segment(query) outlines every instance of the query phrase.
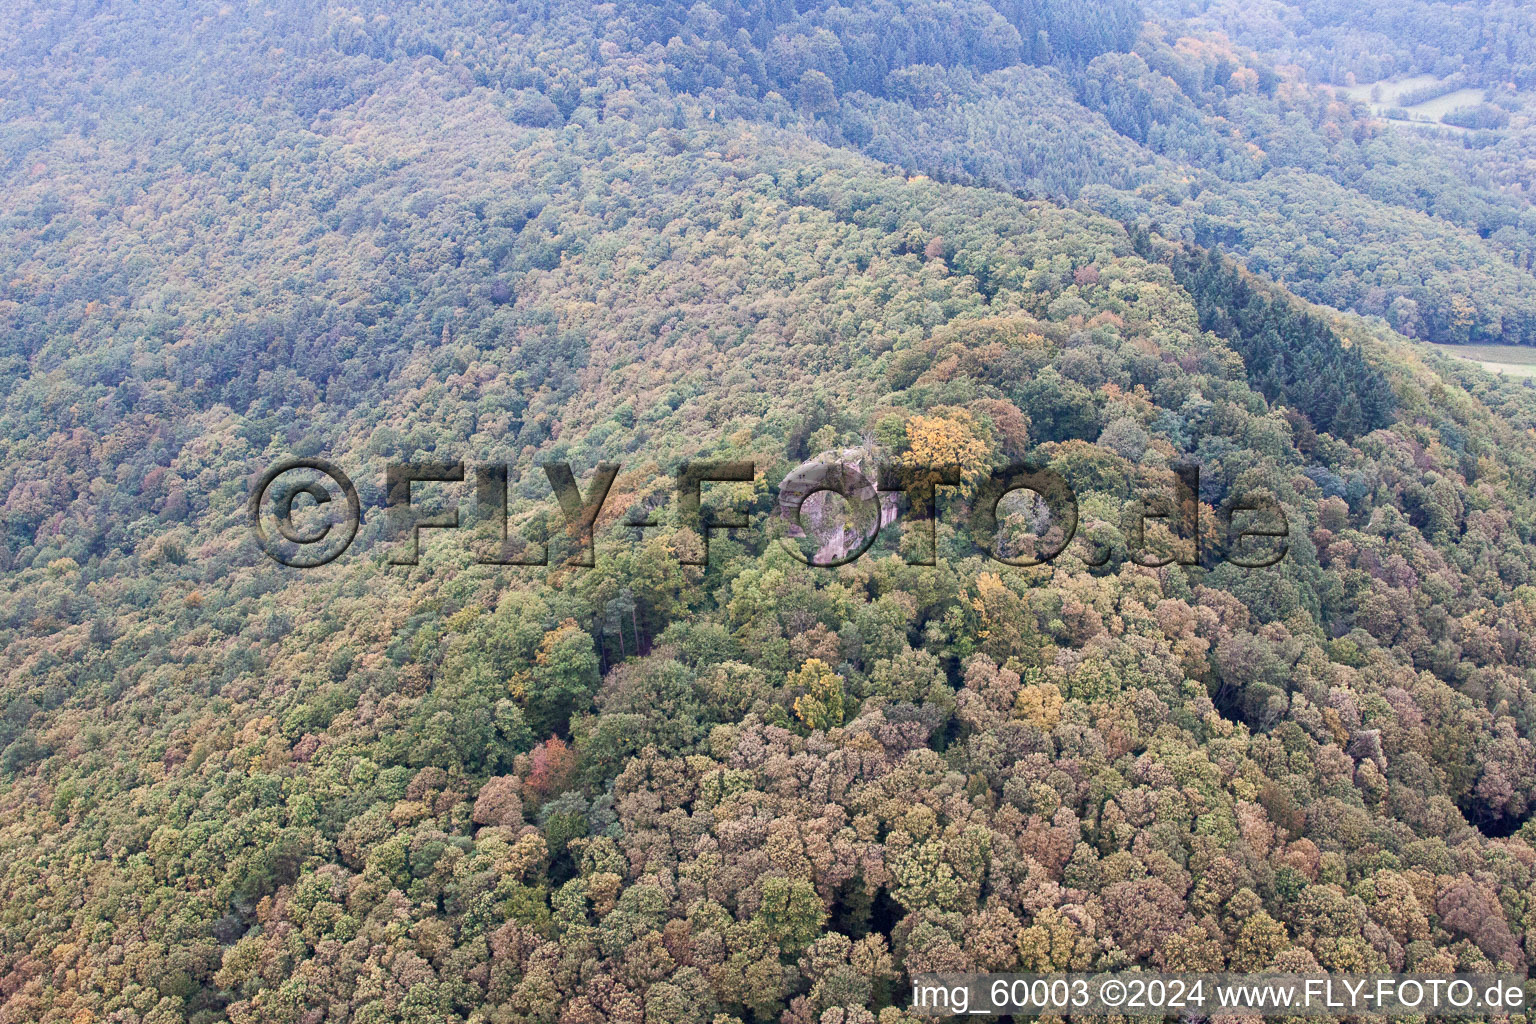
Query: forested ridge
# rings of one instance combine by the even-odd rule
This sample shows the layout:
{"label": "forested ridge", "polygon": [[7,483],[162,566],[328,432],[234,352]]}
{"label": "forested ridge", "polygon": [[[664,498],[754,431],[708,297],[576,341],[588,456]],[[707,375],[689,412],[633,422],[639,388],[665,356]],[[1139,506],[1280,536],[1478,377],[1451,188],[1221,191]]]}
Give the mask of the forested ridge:
{"label": "forested ridge", "polygon": [[[1533,956],[1536,772],[1536,393],[1405,337],[1525,340],[1531,315],[1524,198],[1228,41],[1176,33],[1127,4],[916,3],[827,6],[464,4],[407,8],[197,5],[97,10],[8,4],[0,29],[0,349],[0,1022],[902,1022],[913,974],[931,970],[1525,971]],[[934,566],[909,565],[895,533],[840,569],[805,567],[767,536],[776,483],[802,459],[843,452],[900,465],[1048,464],[1077,492],[1082,539],[1047,567],[1017,569],[983,557],[967,526],[973,487],[941,494]],[[389,461],[508,464],[512,531],[536,539],[561,530],[543,463],[622,464],[598,528],[596,568],[501,568],[477,564],[466,532],[427,536],[419,566],[392,566],[382,504]],[[1252,489],[1276,495],[1291,531],[1275,567],[1136,565],[1127,506],[1172,487],[1182,459],[1199,463],[1202,523]],[[355,547],[319,570],[278,567],[252,540],[245,506],[255,479],[288,456],[320,456],[348,468],[367,510]],[[748,509],[754,528],[711,537],[707,567],[681,563],[701,542],[678,518],[673,472],[695,459],[754,461],[753,485],[710,485],[705,505]],[[475,510],[466,488],[427,484],[425,499]],[[1012,535],[1042,528],[1038,509],[1009,506]]]}

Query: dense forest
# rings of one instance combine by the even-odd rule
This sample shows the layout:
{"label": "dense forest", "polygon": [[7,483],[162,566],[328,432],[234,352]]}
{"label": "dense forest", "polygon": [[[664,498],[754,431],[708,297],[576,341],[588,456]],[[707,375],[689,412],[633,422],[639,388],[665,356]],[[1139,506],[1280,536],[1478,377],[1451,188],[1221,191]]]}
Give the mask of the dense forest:
{"label": "dense forest", "polygon": [[[1394,128],[1330,86],[1340,75],[1479,68],[1529,88],[1529,9],[1490,3],[1478,30],[1423,15],[1410,32],[1382,13],[1297,1],[1268,35],[1250,6],[955,0],[567,4],[55,6],[6,0],[0,47],[0,1022],[546,1022],[550,1024],[901,1024],[915,973],[938,970],[1522,971],[1536,957],[1536,389],[1418,342],[1536,342],[1536,223],[1523,177],[1524,107],[1479,142]],[[961,485],[940,489],[932,559],[909,508],[864,557],[837,569],[806,566],[769,535],[778,482],[802,460],[851,454],[875,464],[964,467]],[[390,462],[506,464],[510,534],[551,548],[549,567],[481,565],[466,531],[425,533],[418,565],[397,565],[383,505]],[[252,539],[246,501],[268,467],[293,456],[331,459],[355,479],[366,514],[353,548],[316,570],[277,566]],[[976,476],[1027,458],[1062,475],[1078,497],[1078,538],[1049,565],[1010,567],[971,528]],[[1136,511],[1198,463],[1201,540],[1219,552],[1245,495],[1272,494],[1288,528],[1285,558],[1268,567],[1138,557],[1188,540]],[[619,463],[587,570],[564,565],[547,463],[570,463],[584,494],[599,463]],[[676,500],[674,472],[687,460],[753,461],[753,482],[708,485],[704,507],[752,526],[700,538]],[[1026,503],[1004,505],[1002,532],[1026,546],[1052,518]],[[419,495],[476,520],[473,486],[437,483]],[[1393,37],[1391,69],[1358,64],[1379,36]]]}

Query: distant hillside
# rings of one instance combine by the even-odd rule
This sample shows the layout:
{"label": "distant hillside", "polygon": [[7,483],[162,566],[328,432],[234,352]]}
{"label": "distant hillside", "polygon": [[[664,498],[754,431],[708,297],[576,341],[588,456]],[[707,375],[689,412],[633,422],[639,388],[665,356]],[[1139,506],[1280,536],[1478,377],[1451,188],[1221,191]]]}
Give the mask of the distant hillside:
{"label": "distant hillside", "polygon": [[[139,156],[144,170],[256,157],[249,144],[325,128],[385,82],[430,69],[465,89],[487,89],[502,115],[526,126],[560,126],[603,118],[610,103],[675,114],[681,103],[710,118],[800,126],[821,139],[936,178],[1007,188],[1035,198],[1080,198],[1117,219],[1156,223],[1165,235],[1225,249],[1311,300],[1383,318],[1398,332],[1442,343],[1532,343],[1536,338],[1536,219],[1527,194],[1531,131],[1523,93],[1495,98],[1517,112],[1508,128],[1439,140],[1389,129],[1362,104],[1318,83],[1419,69],[1490,85],[1529,72],[1529,20],[1517,8],[1494,5],[1478,29],[1446,5],[1425,2],[1418,17],[1361,14],[1366,39],[1383,32],[1432,33],[1435,45],[1383,64],[1306,62],[1312,82],[1270,62],[1324,51],[1312,39],[1351,40],[1334,7],[1297,4],[1295,35],[1279,37],[1224,6],[1185,23],[1171,10],[1150,21],[1133,2],[888,0],[854,5],[461,5],[456,12],[383,6],[326,9],[273,5],[249,12],[226,5],[160,6],[86,19],[19,5],[13,22],[29,28],[0,43],[9,65],[42,70],[9,80],[5,153],[10,181],[32,197],[21,224],[48,219],[60,198],[30,173],[42,146],[65,137],[155,143]],[[1461,38],[1482,41],[1440,61],[1441,48]],[[230,136],[235,123],[262,126],[260,136]],[[1486,40],[1510,40],[1496,62]]]}

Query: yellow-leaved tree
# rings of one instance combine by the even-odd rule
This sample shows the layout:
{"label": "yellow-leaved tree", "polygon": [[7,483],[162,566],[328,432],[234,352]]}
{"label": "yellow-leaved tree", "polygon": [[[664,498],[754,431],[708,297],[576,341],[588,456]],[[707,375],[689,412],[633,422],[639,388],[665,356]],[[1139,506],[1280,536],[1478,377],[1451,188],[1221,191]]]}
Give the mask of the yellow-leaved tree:
{"label": "yellow-leaved tree", "polygon": [[843,688],[843,677],[837,674],[824,662],[815,657],[806,660],[799,670],[791,674],[789,680],[792,690],[802,689],[806,691],[795,698],[793,706],[797,716],[809,729],[825,731],[842,726],[845,718],[845,708]]}
{"label": "yellow-leaved tree", "polygon": [[905,423],[909,449],[902,457],[902,463],[912,467],[940,467],[955,466],[965,470],[979,469],[988,451],[988,445],[977,435],[975,422],[970,413],[964,410],[954,410],[941,415],[914,415]]}

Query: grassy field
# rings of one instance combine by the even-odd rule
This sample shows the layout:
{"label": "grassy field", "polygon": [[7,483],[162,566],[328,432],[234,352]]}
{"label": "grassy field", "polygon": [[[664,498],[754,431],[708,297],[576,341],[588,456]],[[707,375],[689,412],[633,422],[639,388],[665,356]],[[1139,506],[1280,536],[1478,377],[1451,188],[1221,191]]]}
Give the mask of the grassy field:
{"label": "grassy field", "polygon": [[1374,107],[1379,106],[1383,108],[1397,105],[1399,97],[1405,93],[1437,84],[1441,80],[1435,76],[1426,74],[1405,77],[1394,80],[1383,80],[1379,82],[1337,87],[1353,100],[1369,103]]}
{"label": "grassy field", "polygon": [[1385,116],[1390,109],[1399,108],[1408,113],[1413,122],[1428,122],[1439,124],[1444,116],[1454,110],[1476,105],[1483,100],[1483,89],[1463,88],[1411,106],[1400,104],[1400,98],[1405,94],[1438,84],[1443,80],[1432,75],[1415,75],[1398,79],[1358,85],[1337,87],[1343,94],[1356,101],[1366,103],[1374,115]]}
{"label": "grassy field", "polygon": [[1447,345],[1437,344],[1432,346],[1442,353],[1475,362],[1488,371],[1515,377],[1536,377],[1536,347],[1528,346],[1481,345]]}
{"label": "grassy field", "polygon": [[1484,90],[1475,88],[1465,88],[1456,90],[1443,96],[1407,108],[1411,113],[1426,115],[1437,122],[1446,114],[1454,110],[1477,105],[1483,101]]}

